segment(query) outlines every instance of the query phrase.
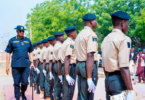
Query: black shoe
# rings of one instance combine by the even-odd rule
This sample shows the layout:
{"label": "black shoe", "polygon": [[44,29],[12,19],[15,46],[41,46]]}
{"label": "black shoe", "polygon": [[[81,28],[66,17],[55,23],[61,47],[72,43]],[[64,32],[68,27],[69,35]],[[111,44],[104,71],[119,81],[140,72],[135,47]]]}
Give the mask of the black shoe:
{"label": "black shoe", "polygon": [[16,100],[20,100],[20,98],[16,98]]}
{"label": "black shoe", "polygon": [[27,99],[24,93],[20,94],[22,95],[22,100],[27,100]]}

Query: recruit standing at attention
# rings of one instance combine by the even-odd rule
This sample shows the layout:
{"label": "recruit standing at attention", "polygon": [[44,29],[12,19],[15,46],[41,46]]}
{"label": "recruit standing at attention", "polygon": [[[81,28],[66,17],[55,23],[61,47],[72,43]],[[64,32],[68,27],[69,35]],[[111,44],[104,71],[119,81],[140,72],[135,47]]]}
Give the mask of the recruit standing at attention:
{"label": "recruit standing at attention", "polygon": [[49,64],[47,64],[45,68],[46,70],[45,86],[46,99],[49,100],[54,100],[54,98],[52,94],[53,94],[53,92],[54,80],[52,79],[54,79],[52,70],[53,62],[53,47],[55,44],[56,43],[55,38],[54,36],[50,36],[48,39],[48,40],[50,44],[47,50],[47,53],[46,53]]}
{"label": "recruit standing at attention", "polygon": [[40,93],[40,97],[43,97],[44,95],[44,90],[45,88],[44,86],[46,73],[45,67],[47,62],[48,64],[47,53],[46,55],[48,47],[49,46],[48,41],[48,39],[44,39],[43,41],[42,39],[43,47],[41,51],[40,58],[41,65],[40,66],[40,89],[41,89]]}
{"label": "recruit standing at attention", "polygon": [[82,19],[83,19],[85,27],[84,28],[78,35],[75,41],[76,57],[78,61],[78,63],[76,67],[76,72],[78,76],[78,91],[79,89],[78,95],[78,99],[76,100],[93,100],[94,94],[93,94],[95,90],[96,86],[95,87],[96,82],[97,72],[97,68],[95,64],[94,63],[94,55],[97,51],[98,47],[97,38],[96,34],[92,30],[97,28],[96,15],[92,14],[87,14],[85,15],[84,15]]}
{"label": "recruit standing at attention", "polygon": [[[105,85],[107,96],[107,100],[111,100],[109,96],[113,96],[111,98],[114,100],[124,100],[124,98],[127,98],[125,100],[134,100],[135,96],[135,91],[134,93],[133,87],[131,81],[129,67],[129,59],[131,44],[131,39],[127,36],[125,35],[128,29],[130,15],[125,12],[121,11],[114,12],[116,13],[111,14],[112,19],[112,23],[114,27],[114,28],[111,33],[106,36],[101,45],[102,55],[103,63],[102,61],[102,66],[104,69],[105,74],[106,76],[105,81]],[[127,97],[125,97],[125,96],[124,93],[126,93]],[[123,91],[126,91],[127,89],[127,92],[124,92],[123,94]]]}
{"label": "recruit standing at attention", "polygon": [[75,52],[74,41],[77,35],[76,31],[76,27],[75,26],[71,26],[69,27],[68,27],[64,30],[68,37],[63,43],[61,49],[61,53],[59,54],[61,54],[60,58],[61,56],[61,61],[63,65],[62,68],[62,73],[61,73],[63,77],[63,95],[62,100],[72,100],[73,95],[74,91],[74,88],[75,84],[74,86],[76,75],[75,73],[76,69],[75,71],[76,67],[76,56]]}
{"label": "recruit standing at attention", "polygon": [[54,98],[57,100],[61,100],[62,85],[61,82],[62,84],[62,80],[61,69],[62,65],[59,57],[58,56],[61,50],[61,46],[64,40],[64,33],[62,32],[58,32],[54,34],[55,37],[57,41],[55,45],[54,46],[54,50],[53,48],[54,54],[53,56],[56,61],[56,62],[53,67],[53,71],[54,73],[53,72],[54,78]]}
{"label": "recruit standing at attention", "polygon": [[[30,66],[33,67],[34,67],[33,60],[33,47],[31,43],[30,39],[29,39],[26,37],[24,37],[24,32],[26,29],[25,30],[24,26],[19,25],[15,28],[17,33],[17,34],[18,35],[10,39],[7,46],[5,51],[7,52],[6,65],[6,73],[9,74],[10,69],[9,65],[11,54],[12,52],[12,59],[11,64],[12,70],[12,74],[14,82],[14,92],[16,100],[20,100],[20,95],[22,96],[22,100],[27,100],[26,95],[25,97],[25,92],[27,89],[27,85],[29,84],[28,79],[29,74],[30,70]],[[30,55],[30,59],[29,61],[29,57]],[[20,92],[21,89],[21,94]],[[29,52],[29,56],[28,54]],[[21,87],[20,85],[21,83]]]}
{"label": "recruit standing at attention", "polygon": [[42,63],[40,61],[41,57],[41,53],[43,46],[43,44],[40,40],[37,44],[38,46],[37,50],[36,54],[37,52],[36,63],[36,74],[37,72],[35,81],[37,86],[37,90],[36,93],[39,94],[40,94],[40,70]]}

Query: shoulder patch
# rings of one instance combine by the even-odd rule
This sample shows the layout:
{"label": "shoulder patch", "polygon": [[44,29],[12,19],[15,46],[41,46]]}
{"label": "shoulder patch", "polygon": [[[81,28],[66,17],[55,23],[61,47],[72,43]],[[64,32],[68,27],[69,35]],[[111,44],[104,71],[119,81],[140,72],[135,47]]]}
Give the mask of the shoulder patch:
{"label": "shoulder patch", "polygon": [[127,45],[129,49],[130,47],[130,42],[127,42]]}
{"label": "shoulder patch", "polygon": [[74,46],[73,43],[72,45],[71,43],[70,48],[72,48],[73,50]]}
{"label": "shoulder patch", "polygon": [[35,54],[32,55],[35,56]]}
{"label": "shoulder patch", "polygon": [[53,52],[50,52],[51,55],[53,55]]}
{"label": "shoulder patch", "polygon": [[40,54],[40,52],[37,53]]}
{"label": "shoulder patch", "polygon": [[96,36],[92,36],[92,41],[97,41],[97,37]]}
{"label": "shoulder patch", "polygon": [[19,41],[13,41],[13,43],[19,43]]}

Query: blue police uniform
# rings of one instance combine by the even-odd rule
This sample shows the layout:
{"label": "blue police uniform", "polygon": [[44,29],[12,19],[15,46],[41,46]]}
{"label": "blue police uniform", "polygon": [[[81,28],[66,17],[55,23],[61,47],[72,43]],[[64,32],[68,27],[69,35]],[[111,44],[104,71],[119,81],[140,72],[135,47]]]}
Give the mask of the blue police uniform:
{"label": "blue police uniform", "polygon": [[[30,39],[29,39],[25,37],[24,37],[21,39],[18,38],[18,36],[16,36],[10,39],[5,51],[8,53],[12,53],[12,59],[11,64],[12,70],[12,74],[14,82],[14,86],[15,98],[18,100],[19,100],[20,96],[20,89],[21,87],[22,97],[25,92],[27,88],[28,83],[28,79],[30,68],[29,69],[30,65],[30,62],[28,54],[28,51],[30,54],[33,50],[33,47],[31,43]],[[20,26],[16,26],[18,27],[14,29],[21,30],[25,30],[24,27],[19,25]],[[20,84],[21,82],[21,86],[20,88]],[[25,100],[27,99],[22,99]]]}

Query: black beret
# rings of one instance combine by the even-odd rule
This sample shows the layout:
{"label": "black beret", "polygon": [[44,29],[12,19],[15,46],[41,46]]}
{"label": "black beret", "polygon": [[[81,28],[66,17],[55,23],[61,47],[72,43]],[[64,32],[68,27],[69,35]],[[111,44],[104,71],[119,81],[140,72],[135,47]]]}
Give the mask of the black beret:
{"label": "black beret", "polygon": [[53,35],[56,36],[61,36],[65,34],[62,32],[57,32]]}
{"label": "black beret", "polygon": [[121,19],[127,20],[131,18],[129,14],[125,12],[121,11],[118,11],[110,15],[113,17],[113,16],[117,17]]}
{"label": "black beret", "polygon": [[44,39],[43,41],[42,39],[42,43],[47,43],[48,41],[48,39]]}
{"label": "black beret", "polygon": [[36,45],[39,45],[43,43],[40,41],[36,43],[38,44]]}
{"label": "black beret", "polygon": [[19,25],[15,28],[13,29],[20,30],[26,30],[24,27],[24,26]]}
{"label": "black beret", "polygon": [[96,19],[96,15],[95,14],[91,14],[89,13],[85,15],[81,18],[84,20],[92,20]]}
{"label": "black beret", "polygon": [[63,30],[67,33],[68,33],[72,32],[76,30],[76,26],[70,26],[64,29],[66,30]]}
{"label": "black beret", "polygon": [[50,36],[50,38],[49,36],[47,40],[50,41],[55,40],[55,37],[54,36]]}

